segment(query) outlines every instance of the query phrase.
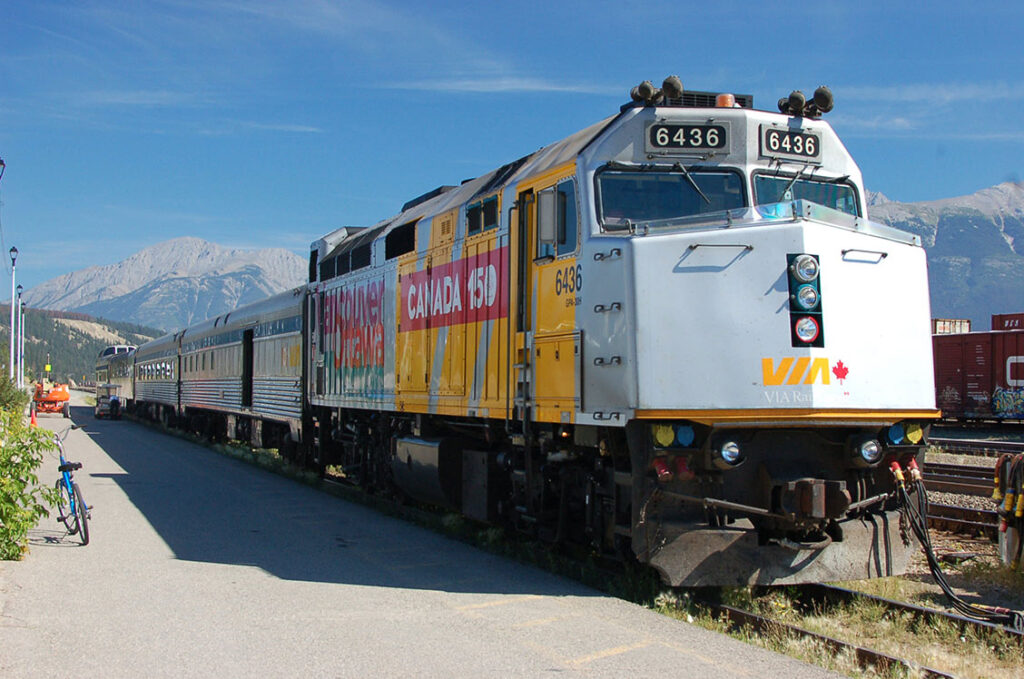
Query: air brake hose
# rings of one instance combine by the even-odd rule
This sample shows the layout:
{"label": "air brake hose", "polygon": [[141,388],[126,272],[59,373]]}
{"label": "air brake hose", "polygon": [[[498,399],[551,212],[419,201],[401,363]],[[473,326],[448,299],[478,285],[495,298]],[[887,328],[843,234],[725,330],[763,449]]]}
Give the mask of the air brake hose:
{"label": "air brake hose", "polygon": [[896,486],[901,511],[921,545],[933,577],[955,610],[963,616],[1009,627],[1024,633],[1024,612],[1004,608],[975,605],[965,601],[956,595],[946,579],[931,543],[927,522],[928,508],[928,501],[925,489],[915,462],[908,463],[912,479],[909,483],[913,492],[908,492],[907,484],[897,462],[893,462],[890,466],[897,481]]}

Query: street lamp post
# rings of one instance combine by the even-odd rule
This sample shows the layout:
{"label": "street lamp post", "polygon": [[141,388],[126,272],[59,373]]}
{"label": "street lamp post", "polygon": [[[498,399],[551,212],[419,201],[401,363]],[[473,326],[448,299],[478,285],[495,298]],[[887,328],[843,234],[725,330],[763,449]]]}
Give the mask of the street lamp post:
{"label": "street lamp post", "polygon": [[25,356],[24,352],[25,332],[24,326],[25,310],[25,304],[23,301],[20,308],[19,335],[20,333],[19,344],[19,386],[24,388],[25,384]]}
{"label": "street lamp post", "polygon": [[13,382],[15,374],[14,370],[15,350],[15,267],[18,252],[17,248],[12,246],[9,252],[12,264],[11,293],[10,334],[9,372],[9,377]]}
{"label": "street lamp post", "polygon": [[14,350],[14,375],[17,380],[17,388],[19,389],[25,386],[25,302],[22,301],[22,292],[26,289],[21,286],[17,286],[17,344]]}

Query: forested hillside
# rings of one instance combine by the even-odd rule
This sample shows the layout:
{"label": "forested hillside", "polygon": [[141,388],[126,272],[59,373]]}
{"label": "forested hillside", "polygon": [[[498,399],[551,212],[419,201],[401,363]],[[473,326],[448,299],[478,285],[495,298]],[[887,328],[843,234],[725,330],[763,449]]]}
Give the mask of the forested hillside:
{"label": "forested hillside", "polygon": [[[112,344],[125,344],[138,345],[163,333],[159,330],[133,324],[94,318],[80,313],[27,309],[25,315],[25,371],[29,379],[42,376],[47,360],[51,364],[53,378],[60,381],[71,380],[75,382],[92,380],[98,354],[103,348]],[[10,305],[0,305],[0,362],[6,372],[8,364],[10,335],[9,331]]]}

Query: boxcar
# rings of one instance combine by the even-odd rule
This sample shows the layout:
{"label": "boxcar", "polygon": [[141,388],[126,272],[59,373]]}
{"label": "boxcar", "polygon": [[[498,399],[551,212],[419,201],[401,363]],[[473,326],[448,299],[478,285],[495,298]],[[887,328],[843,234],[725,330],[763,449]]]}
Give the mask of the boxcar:
{"label": "boxcar", "polygon": [[937,403],[945,418],[1013,420],[1024,419],[1024,330],[994,330],[990,332],[976,332],[963,334],[935,335],[933,339]]}

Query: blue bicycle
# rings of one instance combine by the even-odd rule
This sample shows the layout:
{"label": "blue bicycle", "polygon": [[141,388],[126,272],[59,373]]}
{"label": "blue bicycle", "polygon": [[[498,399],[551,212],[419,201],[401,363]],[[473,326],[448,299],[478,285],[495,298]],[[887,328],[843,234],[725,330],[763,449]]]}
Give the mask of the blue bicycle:
{"label": "blue bicycle", "polygon": [[82,463],[66,461],[63,440],[72,429],[77,429],[79,425],[73,425],[62,434],[54,433],[54,440],[58,448],[60,463],[58,468],[62,476],[56,481],[56,488],[59,496],[58,507],[59,513],[58,520],[64,524],[69,535],[78,535],[83,545],[87,545],[89,541],[88,521],[90,517],[90,508],[85,504],[78,484],[74,481],[73,472],[82,468]]}

